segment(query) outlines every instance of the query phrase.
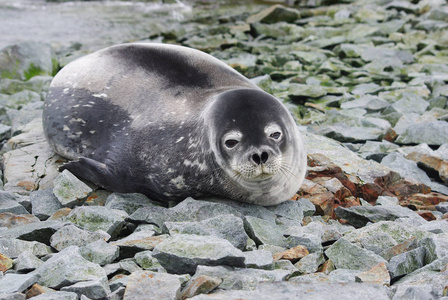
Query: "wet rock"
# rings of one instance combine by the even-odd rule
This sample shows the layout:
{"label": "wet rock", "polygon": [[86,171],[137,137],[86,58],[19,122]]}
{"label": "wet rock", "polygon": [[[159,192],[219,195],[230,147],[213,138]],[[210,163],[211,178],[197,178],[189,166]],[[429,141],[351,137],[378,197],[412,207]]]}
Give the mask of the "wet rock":
{"label": "wet rock", "polygon": [[79,252],[79,248],[76,246],[71,246],[54,255],[36,270],[36,274],[40,275],[39,284],[53,288],[59,289],[65,286],[69,286],[82,281],[99,280],[106,277],[105,271],[97,264],[92,263],[84,259]]}
{"label": "wet rock", "polygon": [[99,231],[95,232],[91,232],[83,230],[72,224],[62,227],[51,236],[50,243],[52,247],[59,251],[70,246],[75,245],[81,247],[98,240],[103,240],[107,241],[110,237],[110,235],[104,232]]}
{"label": "wet rock", "polygon": [[101,239],[98,240],[90,243],[80,248],[80,252],[83,257],[84,258],[91,262],[98,264],[102,266],[111,263],[119,257],[119,247],[112,245]]}
{"label": "wet rock", "polygon": [[111,292],[106,278],[103,278],[99,280],[82,281],[69,286],[63,287],[62,286],[61,291],[74,292],[80,297],[83,295],[89,299],[103,299]]}
{"label": "wet rock", "polygon": [[43,261],[38,258],[30,251],[24,251],[26,252],[22,252],[14,262],[14,268],[16,271],[21,273],[33,271],[39,267],[43,264]]}
{"label": "wet rock", "polygon": [[286,247],[286,241],[282,234],[282,230],[275,224],[265,220],[249,216],[246,216],[244,220],[244,225],[249,237],[253,239],[258,245],[262,244],[277,245],[275,246]]}
{"label": "wet rock", "polygon": [[0,233],[0,239],[5,238],[15,238],[30,241],[36,241],[41,242],[45,244],[49,244],[50,239],[53,234],[67,223],[56,221],[50,221],[46,221],[36,222],[15,227],[6,231]]}
{"label": "wet rock", "polygon": [[179,233],[182,234],[194,234],[208,236],[215,236],[226,239],[230,242],[237,248],[243,250],[246,246],[248,238],[249,238],[245,231],[242,219],[234,216],[235,215],[223,215],[196,222],[165,222],[164,227],[171,235]]}
{"label": "wet rock", "polygon": [[136,193],[112,193],[107,199],[105,205],[107,208],[123,210],[130,215],[135,212],[138,208],[150,205],[158,205],[158,203],[148,199],[145,195]]}
{"label": "wet rock", "polygon": [[4,48],[0,53],[0,60],[1,78],[9,78],[14,79],[27,80],[36,75],[52,75],[55,67],[53,60],[55,60],[53,50],[49,44],[39,43],[30,41],[21,43]]}
{"label": "wet rock", "polygon": [[292,23],[300,18],[300,13],[297,9],[287,8],[281,5],[274,5],[262,11],[257,14],[251,16],[247,19],[247,23],[258,23],[256,22],[272,24],[270,23],[285,22]]}
{"label": "wet rock", "polygon": [[11,238],[0,238],[0,253],[4,254],[11,258],[16,258],[22,253],[28,251],[36,256],[40,257],[45,256],[52,253],[51,248],[48,246],[42,243],[34,241],[25,241],[17,239]]}
{"label": "wet rock", "polygon": [[124,296],[125,300],[148,298],[153,299],[176,299],[180,296],[181,282],[178,277],[179,276],[160,273],[156,273],[149,271],[138,271],[132,273],[129,277],[129,279]]}
{"label": "wet rock", "polygon": [[225,266],[217,266],[213,267],[200,265],[197,269],[196,272],[192,278],[193,281],[200,276],[210,276],[220,278],[223,282],[219,285],[219,289],[228,290],[236,289],[241,290],[250,290],[256,288],[261,282],[270,281],[280,281],[285,280],[290,273],[290,271],[282,270],[268,270],[237,268],[233,268]]}
{"label": "wet rock", "polygon": [[57,176],[54,181],[54,187],[53,192],[57,199],[58,199],[62,206],[67,207],[74,207],[75,205],[79,205],[83,203],[92,191],[90,187],[77,178],[71,173],[67,170],[65,170]]}
{"label": "wet rock", "polygon": [[387,266],[387,261],[380,256],[371,251],[367,250],[349,242],[346,238],[341,238],[329,248],[325,252],[326,256],[335,264],[336,268],[345,268],[355,270],[359,270],[366,271],[370,269],[374,266],[380,263],[385,263]]}
{"label": "wet rock", "polygon": [[44,220],[48,219],[51,215],[61,208],[63,208],[61,204],[54,194],[52,189],[47,189],[45,190],[35,191],[30,193],[30,198],[32,207],[32,211],[33,215],[37,216],[40,220]]}
{"label": "wet rock", "polygon": [[240,267],[244,266],[244,257],[243,253],[226,240],[220,238],[209,236],[201,236],[181,234],[172,236],[155,247],[153,251],[153,257],[157,258],[160,263],[168,272],[180,274],[185,273],[194,273],[198,265],[206,265],[210,266],[219,265],[226,265]]}
{"label": "wet rock", "polygon": [[98,230],[102,230],[108,233],[111,237],[115,237],[121,229],[124,223],[125,213],[121,211],[117,210],[109,209],[105,207],[91,207],[83,206],[81,207],[76,207],[67,215],[66,220],[78,225],[84,229],[88,230],[93,232]]}

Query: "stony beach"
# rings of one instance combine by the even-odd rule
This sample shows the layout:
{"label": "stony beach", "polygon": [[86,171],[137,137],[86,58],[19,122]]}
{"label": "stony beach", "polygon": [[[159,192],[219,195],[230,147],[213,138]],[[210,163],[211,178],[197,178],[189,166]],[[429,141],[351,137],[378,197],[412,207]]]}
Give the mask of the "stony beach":
{"label": "stony beach", "polygon": [[[18,1],[2,0],[0,5],[0,130],[2,169],[0,196],[0,299],[258,299],[448,299],[448,4],[443,0],[399,1],[382,0],[306,1],[222,2],[200,1],[127,2],[123,1]],[[140,194],[111,193],[58,168],[66,161],[51,151],[44,137],[41,118],[44,99],[53,76],[70,61],[104,47],[127,42],[164,42],[196,48],[217,57],[284,102],[296,120],[305,142],[308,155],[308,171],[305,182],[293,198],[276,206],[265,207],[218,199],[188,199],[165,206]]]}

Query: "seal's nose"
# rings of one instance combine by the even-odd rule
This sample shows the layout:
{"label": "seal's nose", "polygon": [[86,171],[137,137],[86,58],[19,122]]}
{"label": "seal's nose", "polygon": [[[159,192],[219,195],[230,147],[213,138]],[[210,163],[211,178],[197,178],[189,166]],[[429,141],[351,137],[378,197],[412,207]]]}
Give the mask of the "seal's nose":
{"label": "seal's nose", "polygon": [[257,153],[251,155],[250,160],[257,165],[263,164],[266,163],[269,157],[268,153],[264,151],[264,152],[260,153],[262,154],[260,155]]}

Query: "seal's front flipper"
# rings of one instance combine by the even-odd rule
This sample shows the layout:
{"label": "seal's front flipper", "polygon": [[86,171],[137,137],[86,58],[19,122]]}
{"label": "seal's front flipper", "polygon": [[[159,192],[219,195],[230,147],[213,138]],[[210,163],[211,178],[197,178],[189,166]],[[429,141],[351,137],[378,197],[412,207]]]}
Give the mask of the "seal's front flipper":
{"label": "seal's front flipper", "polygon": [[82,157],[78,159],[65,164],[59,168],[61,172],[66,169],[78,177],[89,181],[95,184],[104,188],[108,189],[108,186],[111,186],[113,183],[114,176],[110,170],[107,165],[91,159]]}

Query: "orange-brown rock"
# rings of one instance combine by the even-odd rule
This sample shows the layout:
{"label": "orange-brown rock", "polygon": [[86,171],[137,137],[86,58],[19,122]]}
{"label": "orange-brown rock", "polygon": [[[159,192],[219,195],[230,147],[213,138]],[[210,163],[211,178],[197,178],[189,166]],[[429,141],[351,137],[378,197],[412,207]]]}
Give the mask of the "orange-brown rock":
{"label": "orange-brown rock", "polygon": [[386,260],[390,260],[392,257],[403,253],[411,250],[415,248],[415,237],[413,237],[409,239],[386,250],[383,255],[383,256]]}
{"label": "orange-brown rock", "polygon": [[307,198],[315,205],[316,210],[315,214],[320,215],[334,216],[335,203],[336,197],[330,192],[325,192],[327,193],[323,193],[311,195]]}
{"label": "orange-brown rock", "polygon": [[436,220],[436,218],[432,212],[428,211],[417,211],[418,214],[425,219],[425,220],[430,221]]}
{"label": "orange-brown rock", "polygon": [[336,269],[333,262],[331,260],[327,260],[326,262],[319,267],[318,272],[321,272],[325,274],[329,274],[330,273]]}
{"label": "orange-brown rock", "polygon": [[412,152],[406,156],[406,159],[412,160],[416,162],[420,168],[424,170],[428,173],[435,174],[439,176],[441,180],[448,184],[448,162],[438,157],[425,154],[418,152]]}
{"label": "orange-brown rock", "polygon": [[422,206],[431,206],[439,204],[441,202],[448,202],[448,196],[435,192],[431,192],[426,194],[420,193],[413,194],[406,197],[405,200],[410,201],[408,202],[415,201],[420,201]]}
{"label": "orange-brown rock", "polygon": [[384,137],[382,138],[385,140],[390,142],[394,142],[397,139],[398,135],[392,128],[389,128],[386,132]]}
{"label": "orange-brown rock", "polygon": [[8,257],[7,256],[0,253],[0,271],[2,272],[6,272],[8,270],[12,268],[13,264],[14,263],[12,259]]}
{"label": "orange-brown rock", "polygon": [[57,220],[62,218],[68,215],[72,210],[73,209],[67,208],[62,208],[60,209],[54,213],[52,214],[54,215],[50,216],[48,220]]}
{"label": "orange-brown rock", "polygon": [[4,227],[11,228],[17,226],[28,224],[41,221],[38,218],[33,215],[29,214],[25,215],[16,215],[12,213],[6,212],[4,213],[0,213],[0,227]]}
{"label": "orange-brown rock", "polygon": [[297,262],[299,260],[304,257],[308,255],[309,253],[308,249],[304,246],[300,245],[297,246],[289,249],[275,254],[273,257],[274,261],[277,261],[281,259],[289,260],[293,263]]}
{"label": "orange-brown rock", "polygon": [[389,272],[384,262],[382,262],[374,266],[369,270],[361,273],[356,276],[362,281],[362,282],[380,284],[388,286],[390,285],[390,280],[391,280]]}
{"label": "orange-brown rock", "polygon": [[56,291],[52,289],[38,284],[34,284],[26,293],[26,299],[28,299],[39,295],[44,293]]}

